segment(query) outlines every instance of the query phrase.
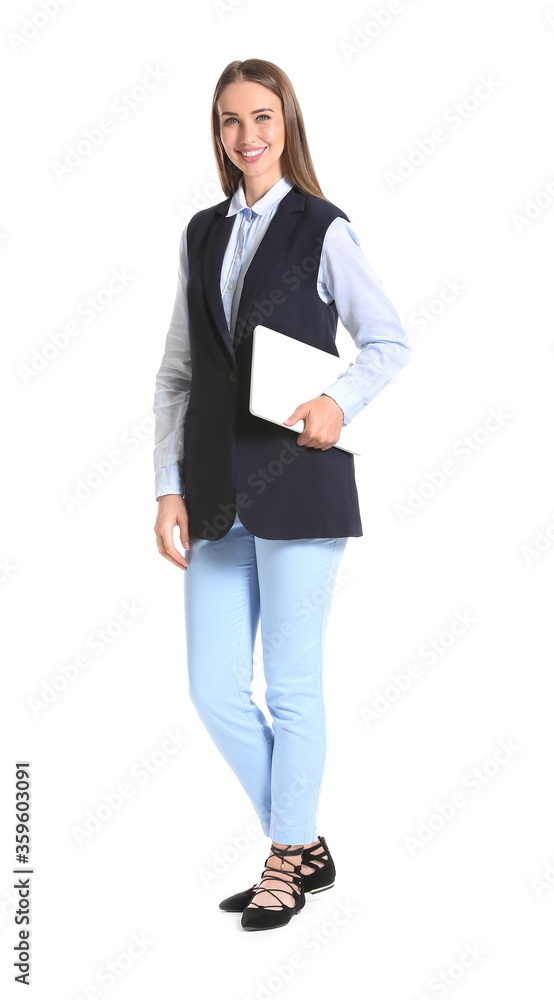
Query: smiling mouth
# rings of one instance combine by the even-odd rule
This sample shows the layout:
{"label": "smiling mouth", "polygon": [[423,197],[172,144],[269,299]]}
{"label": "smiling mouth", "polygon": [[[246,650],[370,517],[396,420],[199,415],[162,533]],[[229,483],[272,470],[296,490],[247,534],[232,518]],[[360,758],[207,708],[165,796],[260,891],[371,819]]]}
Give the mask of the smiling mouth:
{"label": "smiling mouth", "polygon": [[261,147],[251,150],[237,150],[244,162],[254,162],[258,161],[265,151],[266,151],[267,147]]}

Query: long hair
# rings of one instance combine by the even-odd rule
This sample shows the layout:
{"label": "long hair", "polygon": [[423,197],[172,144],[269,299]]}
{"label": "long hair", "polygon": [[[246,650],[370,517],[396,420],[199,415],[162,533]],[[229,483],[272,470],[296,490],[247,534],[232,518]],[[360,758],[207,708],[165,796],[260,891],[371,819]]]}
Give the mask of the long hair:
{"label": "long hair", "polygon": [[217,103],[223,90],[231,83],[249,81],[258,83],[270,90],[280,98],[285,126],[285,144],[283,152],[285,171],[293,184],[303,192],[327,201],[319,185],[309,150],[302,114],[294,89],[287,75],[274,63],[259,59],[230,62],[223,71],[216,85],[212,102],[211,133],[217,168],[221,184],[226,196],[231,197],[237,189],[243,173],[227,156],[220,138],[220,125],[217,110]]}

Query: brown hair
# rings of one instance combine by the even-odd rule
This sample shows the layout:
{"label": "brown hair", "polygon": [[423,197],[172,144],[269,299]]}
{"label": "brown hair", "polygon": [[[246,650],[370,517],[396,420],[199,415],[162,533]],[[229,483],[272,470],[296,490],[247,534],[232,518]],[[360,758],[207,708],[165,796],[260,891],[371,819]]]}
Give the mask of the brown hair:
{"label": "brown hair", "polygon": [[223,71],[215,87],[212,105],[211,128],[212,140],[220,182],[226,196],[231,197],[237,189],[243,173],[228,157],[221,142],[217,103],[223,90],[230,84],[243,81],[250,81],[258,83],[275,93],[281,102],[285,126],[285,144],[283,152],[285,171],[293,184],[303,192],[327,201],[320,188],[310,154],[301,110],[292,85],[287,75],[274,63],[259,59],[230,62]]}

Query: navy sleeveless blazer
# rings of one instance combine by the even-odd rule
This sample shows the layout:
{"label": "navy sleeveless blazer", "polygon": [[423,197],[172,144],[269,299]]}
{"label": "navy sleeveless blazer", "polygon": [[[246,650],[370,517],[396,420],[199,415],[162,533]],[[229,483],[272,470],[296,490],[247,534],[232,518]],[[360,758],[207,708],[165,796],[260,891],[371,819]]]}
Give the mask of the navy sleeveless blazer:
{"label": "navy sleeveless blazer", "polygon": [[362,531],[353,455],[333,447],[325,451],[295,444],[300,431],[278,426],[249,413],[252,330],[259,323],[338,356],[335,340],[338,317],[335,303],[326,304],[317,293],[317,278],[324,234],[335,217],[348,218],[337,206],[292,188],[282,199],[246,271],[238,311],[233,344],[227,323],[220,290],[222,260],[234,225],[234,216],[226,217],[230,199],[196,213],[189,222],[186,235],[188,262],[187,300],[192,374],[191,389],[184,430],[184,458],[181,465],[191,538],[217,540],[227,535],[237,514],[246,528],[256,536],[272,539],[360,536]]}

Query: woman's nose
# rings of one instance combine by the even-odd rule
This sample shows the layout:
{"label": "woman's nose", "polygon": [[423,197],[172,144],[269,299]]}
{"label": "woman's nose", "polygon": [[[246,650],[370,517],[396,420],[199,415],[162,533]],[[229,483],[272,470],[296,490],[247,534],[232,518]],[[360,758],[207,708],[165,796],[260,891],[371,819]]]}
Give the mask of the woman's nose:
{"label": "woman's nose", "polygon": [[256,142],[256,133],[255,129],[251,126],[247,126],[239,130],[239,140],[241,145],[252,145],[255,140]]}

